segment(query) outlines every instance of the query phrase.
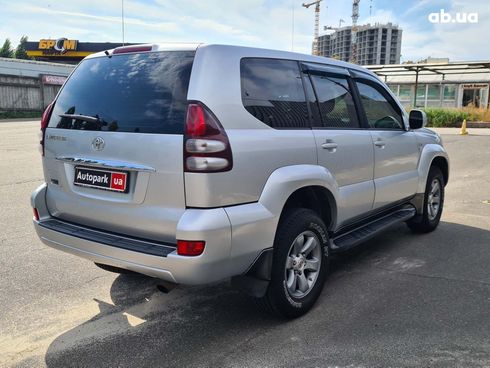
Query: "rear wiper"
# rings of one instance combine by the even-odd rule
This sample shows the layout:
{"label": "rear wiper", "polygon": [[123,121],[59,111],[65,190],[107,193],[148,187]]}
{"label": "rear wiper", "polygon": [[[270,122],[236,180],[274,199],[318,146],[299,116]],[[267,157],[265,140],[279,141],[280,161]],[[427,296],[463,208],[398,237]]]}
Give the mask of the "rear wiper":
{"label": "rear wiper", "polygon": [[97,117],[90,116],[77,114],[59,114],[60,117],[64,118],[68,118],[73,119],[80,120],[92,123],[97,123],[101,122],[101,119]]}

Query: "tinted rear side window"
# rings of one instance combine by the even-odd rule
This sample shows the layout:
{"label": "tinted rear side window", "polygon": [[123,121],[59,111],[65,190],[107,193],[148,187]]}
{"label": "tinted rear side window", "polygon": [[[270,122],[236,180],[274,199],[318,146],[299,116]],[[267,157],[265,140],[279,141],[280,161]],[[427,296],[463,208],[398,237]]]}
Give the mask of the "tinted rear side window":
{"label": "tinted rear side window", "polygon": [[[118,55],[88,59],[80,64],[64,86],[57,100],[48,127],[68,129],[147,133],[182,134],[187,104],[187,94],[194,52],[171,51],[165,52]],[[82,115],[98,118],[91,121],[68,117],[66,115]],[[59,115],[65,114],[64,118]]]}
{"label": "tinted rear side window", "polygon": [[241,60],[241,76],[242,102],[248,112],[269,126],[276,128],[309,128],[309,122],[307,106],[298,63],[296,61],[254,58],[246,58]]}

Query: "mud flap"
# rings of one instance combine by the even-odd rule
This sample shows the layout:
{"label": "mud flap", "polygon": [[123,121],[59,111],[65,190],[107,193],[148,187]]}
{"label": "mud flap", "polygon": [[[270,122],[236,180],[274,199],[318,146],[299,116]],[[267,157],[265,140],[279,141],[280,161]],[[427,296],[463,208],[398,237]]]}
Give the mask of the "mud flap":
{"label": "mud flap", "polygon": [[251,296],[259,298],[264,296],[267,291],[271,278],[272,263],[273,255],[273,249],[271,248],[265,250],[260,254],[246,273],[242,275],[232,277],[231,282],[232,286],[242,291]]}

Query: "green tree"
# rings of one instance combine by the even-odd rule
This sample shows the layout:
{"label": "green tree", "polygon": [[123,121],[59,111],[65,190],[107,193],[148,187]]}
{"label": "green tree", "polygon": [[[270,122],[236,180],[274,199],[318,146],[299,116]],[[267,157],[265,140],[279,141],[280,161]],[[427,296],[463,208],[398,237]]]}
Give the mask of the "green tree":
{"label": "green tree", "polygon": [[31,58],[27,55],[26,48],[26,44],[28,40],[27,36],[22,36],[18,45],[15,51],[15,58],[18,59],[29,59]]}
{"label": "green tree", "polygon": [[0,57],[13,58],[14,56],[14,51],[12,48],[12,46],[10,40],[7,38],[4,43],[2,47],[0,49]]}

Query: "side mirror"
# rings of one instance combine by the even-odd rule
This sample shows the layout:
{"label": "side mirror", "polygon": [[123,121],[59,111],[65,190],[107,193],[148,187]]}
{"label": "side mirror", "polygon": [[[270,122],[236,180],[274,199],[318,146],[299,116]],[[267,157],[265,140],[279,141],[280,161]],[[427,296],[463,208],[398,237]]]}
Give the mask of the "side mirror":
{"label": "side mirror", "polygon": [[425,112],[421,110],[415,109],[414,109],[410,111],[409,116],[409,124],[410,128],[414,130],[422,128],[426,126],[427,122],[427,117]]}

